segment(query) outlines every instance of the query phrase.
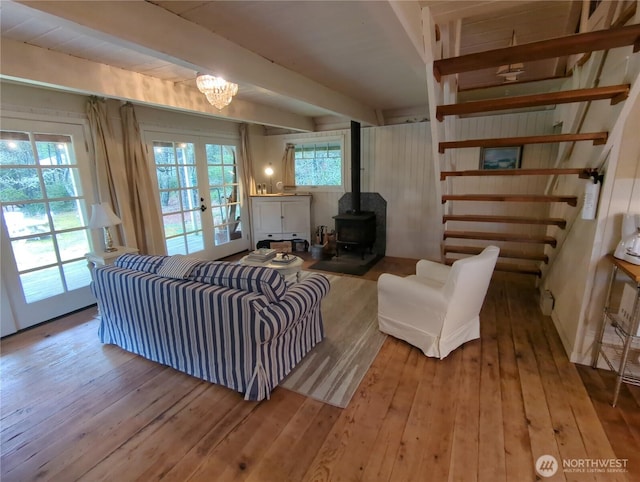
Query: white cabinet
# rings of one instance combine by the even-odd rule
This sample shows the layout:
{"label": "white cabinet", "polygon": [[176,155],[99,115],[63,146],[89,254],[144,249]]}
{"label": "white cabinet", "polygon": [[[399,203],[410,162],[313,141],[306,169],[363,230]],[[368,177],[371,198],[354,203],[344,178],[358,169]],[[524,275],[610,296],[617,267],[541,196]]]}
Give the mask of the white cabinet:
{"label": "white cabinet", "polygon": [[311,195],[285,195],[281,196],[251,196],[252,214],[252,234],[254,247],[260,240],[278,240],[303,239],[310,243],[311,239],[310,211]]}

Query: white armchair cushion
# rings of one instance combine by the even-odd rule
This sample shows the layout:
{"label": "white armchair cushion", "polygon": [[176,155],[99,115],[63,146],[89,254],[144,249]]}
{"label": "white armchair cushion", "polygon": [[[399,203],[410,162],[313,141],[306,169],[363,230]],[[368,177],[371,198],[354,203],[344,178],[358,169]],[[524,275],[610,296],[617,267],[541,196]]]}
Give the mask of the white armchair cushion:
{"label": "white armchair cushion", "polygon": [[397,338],[402,339],[421,349],[425,355],[442,358],[464,342],[480,338],[479,314],[499,252],[496,246],[488,246],[481,254],[456,261],[451,267],[421,259],[416,266],[416,274],[405,278],[389,274],[382,274],[378,281],[378,317],[380,330]]}
{"label": "white armchair cushion", "polygon": [[441,281],[443,285],[448,277],[451,270],[451,266],[427,260],[419,260],[416,265],[416,276]]}

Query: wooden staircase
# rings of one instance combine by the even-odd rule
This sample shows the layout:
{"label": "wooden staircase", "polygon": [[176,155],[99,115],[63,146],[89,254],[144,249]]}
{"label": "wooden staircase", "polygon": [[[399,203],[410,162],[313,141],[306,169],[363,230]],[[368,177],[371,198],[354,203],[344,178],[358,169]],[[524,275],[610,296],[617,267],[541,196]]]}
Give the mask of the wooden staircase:
{"label": "wooden staircase", "polygon": [[[567,219],[538,215],[530,215],[526,206],[563,203],[576,208],[579,202],[575,195],[550,195],[519,192],[513,193],[493,194],[468,192],[471,182],[466,182],[466,192],[455,192],[455,178],[477,178],[479,183],[492,177],[519,176],[543,176],[547,178],[576,175],[586,179],[597,176],[597,170],[590,168],[536,168],[532,169],[443,170],[440,174],[440,181],[447,181],[448,192],[442,195],[442,204],[448,203],[442,220],[445,225],[442,250],[446,264],[450,264],[461,257],[477,254],[488,244],[501,244],[501,250],[497,270],[541,277],[543,265],[549,263],[549,257],[544,251],[545,246],[555,248],[558,243],[549,227],[563,231],[567,226]],[[485,52],[434,61],[434,76],[439,83],[443,76],[504,65],[595,51],[630,45],[634,45],[634,52],[640,50],[640,25],[631,25],[516,46]],[[609,99],[612,105],[624,101],[629,93],[630,85],[624,84],[558,92],[440,105],[436,109],[436,118],[441,121],[448,117],[542,106]],[[443,155],[449,149],[509,147],[532,144],[590,141],[595,145],[606,144],[608,132],[578,132],[578,133],[492,138],[449,140],[438,143],[438,152]],[[478,202],[505,203],[512,207],[514,203],[523,203],[523,214],[513,215],[513,207],[502,209],[505,214],[466,212],[465,206],[478,207]],[[544,234],[532,234],[536,227],[546,230]],[[476,245],[458,244],[459,240],[471,241]],[[470,226],[469,230],[462,229],[465,225]],[[520,225],[524,231],[516,231]],[[455,229],[449,226],[455,222]]]}

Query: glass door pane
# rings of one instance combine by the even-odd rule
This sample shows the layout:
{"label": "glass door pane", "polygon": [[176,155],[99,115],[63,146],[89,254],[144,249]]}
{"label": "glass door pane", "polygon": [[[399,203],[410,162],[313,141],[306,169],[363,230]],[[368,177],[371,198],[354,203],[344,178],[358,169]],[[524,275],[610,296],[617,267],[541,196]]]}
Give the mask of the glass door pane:
{"label": "glass door pane", "polygon": [[[85,196],[81,179],[81,167],[77,161],[72,135],[43,132],[2,130],[0,134],[0,197],[2,217],[4,225],[3,238],[7,240],[12,257],[11,262],[3,261],[3,272],[11,271],[8,282],[12,288],[11,304],[20,317],[21,309],[31,313],[23,313],[23,320],[35,318],[37,323],[56,316],[55,311],[43,307],[45,319],[32,314],[38,311],[33,305],[61,295],[63,299],[56,299],[56,309],[64,305],[66,295],[82,289],[85,294],[84,307],[93,300],[88,289],[91,279],[84,253],[91,251]],[[60,314],[78,309],[78,305],[67,297],[68,309]],[[28,326],[31,322],[25,321],[20,328]],[[10,263],[11,270],[4,269]],[[69,130],[70,126],[60,127]]]}
{"label": "glass door pane", "polygon": [[84,254],[91,250],[86,225],[86,212],[70,136],[8,132],[4,131],[0,143],[0,201],[25,300],[30,303],[88,285],[91,281]]}
{"label": "glass door pane", "polygon": [[241,206],[239,192],[239,182],[237,174],[236,155],[236,147],[232,145],[206,144],[206,149],[208,180],[208,187],[214,230],[214,243],[218,246],[242,239]]}
{"label": "glass door pane", "polygon": [[168,254],[190,254],[203,251],[205,247],[201,215],[201,203],[198,191],[198,177],[193,143],[177,142],[153,141],[153,148],[166,245]]}

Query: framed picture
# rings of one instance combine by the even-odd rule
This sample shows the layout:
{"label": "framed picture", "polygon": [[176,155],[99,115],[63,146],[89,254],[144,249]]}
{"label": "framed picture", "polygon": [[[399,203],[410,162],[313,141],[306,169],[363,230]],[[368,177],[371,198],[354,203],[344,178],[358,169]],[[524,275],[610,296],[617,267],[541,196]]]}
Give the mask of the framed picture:
{"label": "framed picture", "polygon": [[515,146],[511,147],[481,148],[480,169],[516,169],[520,168],[521,162],[521,158],[522,146]]}

